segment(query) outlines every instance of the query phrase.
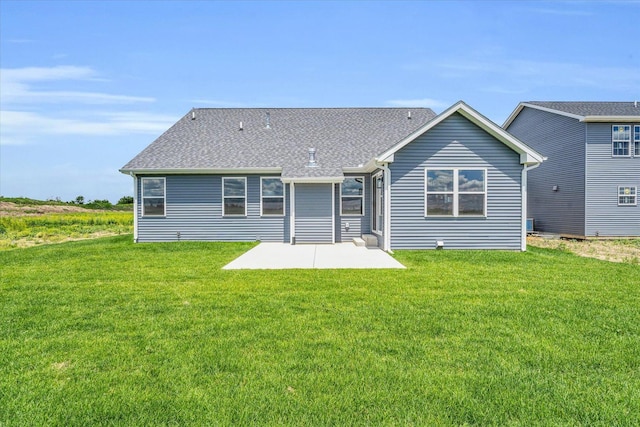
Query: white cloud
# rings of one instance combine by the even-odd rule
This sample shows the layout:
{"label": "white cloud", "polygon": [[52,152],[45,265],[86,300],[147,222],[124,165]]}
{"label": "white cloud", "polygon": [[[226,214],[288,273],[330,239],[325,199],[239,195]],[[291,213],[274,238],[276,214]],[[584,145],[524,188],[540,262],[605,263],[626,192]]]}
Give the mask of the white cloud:
{"label": "white cloud", "polygon": [[636,90],[640,85],[640,74],[637,69],[618,67],[613,67],[590,66],[576,63],[522,60],[513,60],[497,58],[454,60],[444,61],[436,64],[444,73],[441,77],[464,77],[469,74],[474,74],[474,78],[481,79],[483,74],[487,74],[485,81],[490,82],[500,82],[486,87],[484,91],[513,92],[518,93],[539,87],[585,87],[592,88],[605,87],[609,89],[623,91]]}
{"label": "white cloud", "polygon": [[188,101],[199,106],[211,106],[219,108],[246,108],[250,106],[245,103],[239,102],[217,100],[205,99],[193,99]]}
{"label": "white cloud", "polygon": [[54,67],[40,67],[8,68],[0,69],[0,86],[2,90],[0,94],[0,101],[3,105],[12,104],[68,103],[97,104],[126,104],[142,102],[146,103],[155,102],[155,98],[124,95],[118,95],[89,91],[36,90],[31,87],[35,84],[45,82],[74,81],[106,81],[99,77],[97,72],[89,67],[67,66],[58,66]]}
{"label": "white cloud", "polygon": [[3,110],[0,113],[0,145],[24,145],[47,136],[68,135],[101,136],[136,134],[143,134],[158,135],[163,132],[176,121],[176,117],[164,115],[134,112],[100,112],[89,115],[84,114],[76,118],[62,117],[54,117],[32,112]]}
{"label": "white cloud", "polygon": [[[143,134],[158,135],[168,128],[177,119],[166,115],[144,112],[115,110],[122,104],[153,103],[155,98],[105,93],[96,91],[61,90],[64,82],[83,82],[83,86],[91,86],[91,82],[104,82],[97,71],[89,67],[69,66],[44,67],[6,68],[0,70],[0,100],[2,107],[0,113],[0,145],[21,145],[33,143],[47,143],[61,135],[103,136],[133,134]],[[56,108],[42,107],[46,104],[56,104]],[[46,90],[33,88],[45,84]]]}
{"label": "white cloud", "polygon": [[389,105],[395,107],[422,108],[434,108],[436,109],[448,107],[450,104],[445,102],[429,98],[421,98],[419,99],[406,99],[390,100],[386,102]]}

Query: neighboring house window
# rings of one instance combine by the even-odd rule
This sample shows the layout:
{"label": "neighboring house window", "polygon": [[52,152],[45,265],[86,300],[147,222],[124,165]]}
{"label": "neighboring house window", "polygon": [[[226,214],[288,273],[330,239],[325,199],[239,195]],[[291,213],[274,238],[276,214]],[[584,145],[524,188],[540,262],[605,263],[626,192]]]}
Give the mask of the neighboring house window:
{"label": "neighboring house window", "polygon": [[246,177],[241,177],[235,178],[222,178],[223,186],[223,216],[246,216],[246,209],[247,205],[246,200]]}
{"label": "neighboring house window", "polygon": [[618,189],[618,206],[633,206],[637,205],[637,187],[624,187],[620,186]]}
{"label": "neighboring house window", "polygon": [[455,217],[466,216],[486,216],[486,170],[482,169],[426,169],[425,174],[425,216],[451,216]]}
{"label": "neighboring house window", "polygon": [[631,131],[631,125],[612,125],[612,142],[613,156],[630,156]]}
{"label": "neighboring house window", "polygon": [[165,216],[165,205],[166,183],[165,178],[142,178],[142,216]]}
{"label": "neighboring house window", "polygon": [[364,207],[364,177],[346,177],[341,185],[341,215],[353,215],[362,216],[364,213],[363,207]]}
{"label": "neighboring house window", "polygon": [[269,215],[275,215],[280,216],[284,215],[284,185],[280,178],[261,178],[261,209],[262,215],[268,216]]}
{"label": "neighboring house window", "polygon": [[635,127],[634,125],[634,144],[635,148],[634,151],[634,155],[640,157],[640,125],[636,125]]}

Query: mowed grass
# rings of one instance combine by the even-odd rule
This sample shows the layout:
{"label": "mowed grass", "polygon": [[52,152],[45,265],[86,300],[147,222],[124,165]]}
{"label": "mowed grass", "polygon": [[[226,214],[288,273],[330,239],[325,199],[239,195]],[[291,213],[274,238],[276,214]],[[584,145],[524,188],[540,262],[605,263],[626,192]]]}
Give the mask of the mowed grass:
{"label": "mowed grass", "polygon": [[582,258],[560,251],[533,248],[527,253],[476,251],[400,251],[395,254],[408,270],[330,270],[222,271],[221,267],[254,245],[247,243],[207,243],[133,244],[130,235],[0,252],[0,425],[546,425],[640,425],[640,267]]}

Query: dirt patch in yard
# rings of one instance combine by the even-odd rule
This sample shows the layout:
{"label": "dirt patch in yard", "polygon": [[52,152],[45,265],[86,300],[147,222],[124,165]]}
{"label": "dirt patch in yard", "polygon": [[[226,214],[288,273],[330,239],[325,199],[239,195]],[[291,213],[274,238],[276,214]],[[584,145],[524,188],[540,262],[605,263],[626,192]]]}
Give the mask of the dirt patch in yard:
{"label": "dirt patch in yard", "polygon": [[591,240],[553,239],[531,236],[527,238],[527,242],[530,246],[568,251],[580,256],[589,257],[612,262],[620,262],[640,265],[640,239]]}
{"label": "dirt patch in yard", "polygon": [[23,205],[10,202],[1,201],[0,204],[0,216],[35,216],[53,213],[87,212],[91,212],[88,209],[78,206],[48,205]]}

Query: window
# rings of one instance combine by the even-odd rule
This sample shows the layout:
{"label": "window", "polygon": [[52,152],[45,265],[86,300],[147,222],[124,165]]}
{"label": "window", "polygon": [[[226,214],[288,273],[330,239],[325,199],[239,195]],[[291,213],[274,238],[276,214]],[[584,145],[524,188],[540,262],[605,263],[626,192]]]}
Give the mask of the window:
{"label": "window", "polygon": [[630,156],[631,129],[631,125],[612,125],[612,151],[613,156]]}
{"label": "window", "polygon": [[450,216],[454,217],[469,216],[486,216],[486,170],[482,169],[426,169],[425,174],[425,216]]}
{"label": "window", "polygon": [[637,187],[624,187],[620,186],[618,189],[618,206],[637,206]]}
{"label": "window", "polygon": [[280,216],[284,215],[284,185],[280,178],[261,178],[261,211],[263,216],[276,215]]}
{"label": "window", "polygon": [[238,178],[222,178],[223,186],[223,216],[246,216],[246,177],[240,177]]}
{"label": "window", "polygon": [[364,213],[363,209],[364,203],[364,177],[346,177],[341,185],[341,215],[353,215],[362,216]]}
{"label": "window", "polygon": [[166,185],[165,178],[142,178],[142,216],[165,216],[165,203]]}
{"label": "window", "polygon": [[635,127],[634,125],[634,144],[635,148],[634,149],[634,154],[636,157],[640,157],[640,125],[636,125]]}

